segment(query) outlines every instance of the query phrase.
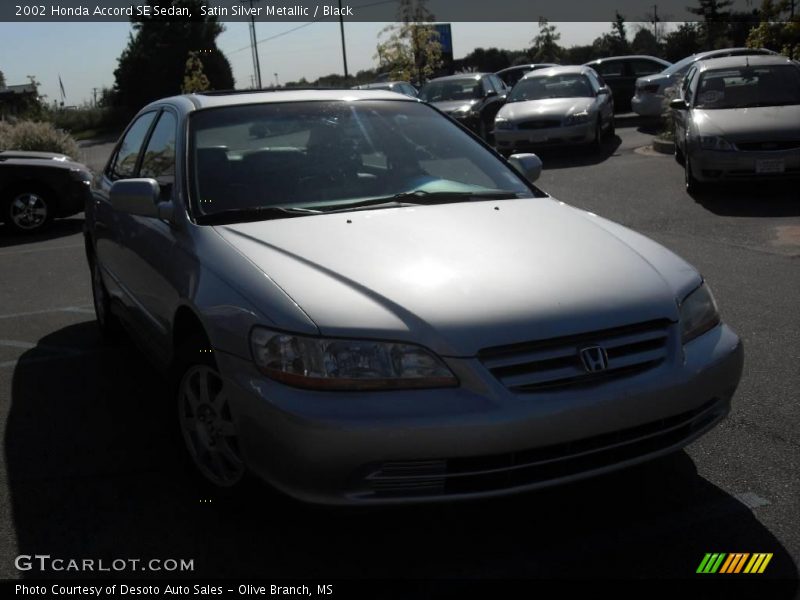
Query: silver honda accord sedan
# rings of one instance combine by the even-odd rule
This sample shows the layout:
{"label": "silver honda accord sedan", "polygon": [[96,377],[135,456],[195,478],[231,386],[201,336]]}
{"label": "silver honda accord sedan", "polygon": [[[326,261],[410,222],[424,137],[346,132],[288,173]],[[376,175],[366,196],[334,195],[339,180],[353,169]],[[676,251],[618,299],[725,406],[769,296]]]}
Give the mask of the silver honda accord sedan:
{"label": "silver honda accord sedan", "polygon": [[[211,484],[232,488],[251,473],[296,498],[316,503],[351,504],[434,501],[499,495],[563,483],[625,467],[678,450],[711,429],[727,414],[742,371],[743,349],[735,333],[721,321],[711,290],[694,268],[658,244],[626,228],[553,199],[532,184],[542,166],[536,155],[514,155],[507,161],[466,130],[425,103],[388,91],[304,91],[183,95],[149,104],[131,122],[94,186],[94,196],[86,214],[85,238],[98,324],[107,337],[126,331],[172,379],[177,426],[196,470]],[[251,136],[254,125],[267,135]]]}

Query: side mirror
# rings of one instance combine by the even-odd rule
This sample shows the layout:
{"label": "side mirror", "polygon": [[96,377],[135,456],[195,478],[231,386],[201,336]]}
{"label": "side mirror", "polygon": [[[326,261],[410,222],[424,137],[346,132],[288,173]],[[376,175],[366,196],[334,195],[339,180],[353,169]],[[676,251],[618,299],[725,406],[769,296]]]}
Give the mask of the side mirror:
{"label": "side mirror", "polygon": [[155,218],[159,217],[159,211],[158,207],[160,192],[160,187],[156,180],[147,178],[125,179],[117,181],[112,185],[109,193],[111,206],[118,211],[134,215]]}
{"label": "side mirror", "polygon": [[498,96],[498,92],[495,90],[488,90],[485,96],[487,98]]}
{"label": "side mirror", "polygon": [[531,182],[535,182],[540,176],[542,169],[542,161],[536,154],[528,153],[511,155],[508,160],[511,165],[522,175]]}
{"label": "side mirror", "polygon": [[609,88],[605,87],[601,87],[597,92],[597,96],[606,95],[608,95],[610,92]]}
{"label": "side mirror", "polygon": [[674,99],[670,101],[669,106],[671,109],[678,110],[685,110],[689,108],[687,103],[684,99],[678,98],[680,99]]}

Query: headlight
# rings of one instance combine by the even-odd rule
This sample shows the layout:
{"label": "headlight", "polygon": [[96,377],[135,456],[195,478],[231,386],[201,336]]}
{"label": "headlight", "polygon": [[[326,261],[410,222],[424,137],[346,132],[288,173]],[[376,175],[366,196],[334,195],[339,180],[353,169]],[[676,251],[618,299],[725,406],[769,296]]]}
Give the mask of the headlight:
{"label": "headlight", "polygon": [[495,129],[500,130],[512,130],[516,127],[511,121],[501,118],[496,118],[494,123]]}
{"label": "headlight", "polygon": [[700,136],[700,142],[701,148],[705,149],[721,151],[732,151],[736,149],[730,142],[719,136]]}
{"label": "headlight", "polygon": [[468,104],[459,107],[453,110],[450,114],[455,117],[465,117],[469,115],[473,112],[474,105]]}
{"label": "headlight", "polygon": [[585,123],[590,120],[590,115],[588,111],[583,111],[567,116],[564,121],[564,125],[568,126]]}
{"label": "headlight", "polygon": [[720,323],[720,318],[715,300],[709,287],[704,283],[685,298],[680,304],[680,316],[682,339],[682,343],[685,344],[713,328]]}
{"label": "headlight", "polygon": [[409,344],[363,340],[316,338],[276,332],[257,326],[252,332],[250,338],[253,359],[258,369],[267,376],[275,380],[298,387],[333,390],[368,390],[449,387],[458,385],[458,380],[441,360],[431,352],[421,347]]}

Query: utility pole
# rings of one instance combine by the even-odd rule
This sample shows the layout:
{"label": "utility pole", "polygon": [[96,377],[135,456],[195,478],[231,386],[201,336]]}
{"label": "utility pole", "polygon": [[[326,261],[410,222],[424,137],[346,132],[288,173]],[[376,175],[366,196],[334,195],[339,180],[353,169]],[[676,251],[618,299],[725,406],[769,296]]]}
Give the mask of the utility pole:
{"label": "utility pole", "polygon": [[279,84],[278,73],[274,73],[275,81],[275,87],[277,88],[281,86]]}
{"label": "utility pole", "polygon": [[653,5],[654,11],[653,21],[652,21],[654,29],[654,37],[657,44],[658,41],[658,24],[659,20],[657,12],[657,5]]}
{"label": "utility pole", "polygon": [[93,89],[92,87],[93,95],[93,103],[94,107],[97,107],[97,94],[98,88],[94,87]]}
{"label": "utility pole", "polygon": [[260,90],[262,87],[260,64],[258,53],[256,32],[255,29],[255,20],[254,16],[255,12],[253,8],[253,3],[261,0],[240,0],[243,2],[249,2],[250,8],[250,29],[251,47],[254,67],[255,79],[255,87]]}
{"label": "utility pole", "polygon": [[345,80],[349,78],[346,50],[344,27],[342,5],[342,0],[338,0],[339,9],[339,13],[340,27],[342,47],[342,52],[344,68],[344,72]]}

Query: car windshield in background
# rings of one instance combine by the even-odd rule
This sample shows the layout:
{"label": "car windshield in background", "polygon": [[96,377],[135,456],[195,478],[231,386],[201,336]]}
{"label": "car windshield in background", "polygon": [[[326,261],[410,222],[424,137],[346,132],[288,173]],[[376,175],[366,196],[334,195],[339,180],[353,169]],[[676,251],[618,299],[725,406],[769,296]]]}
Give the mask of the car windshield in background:
{"label": "car windshield in background", "polygon": [[[193,204],[200,223],[212,223],[211,215],[245,214],[244,220],[257,220],[271,216],[297,216],[322,211],[361,207],[375,200],[414,202],[431,201],[460,201],[484,197],[531,197],[535,195],[515,173],[455,125],[425,104],[398,101],[316,102],[271,103],[209,109],[194,113],[190,122]],[[286,210],[265,210],[276,206]]]}
{"label": "car windshield in background", "polygon": [[475,78],[460,79],[441,81],[436,81],[426,84],[420,91],[419,96],[423,101],[432,102],[438,102],[479,99],[483,96],[480,81]]}
{"label": "car windshield in background", "polygon": [[770,106],[776,106],[800,104],[800,69],[792,65],[775,65],[773,66],[744,67],[704,72],[701,76],[698,85],[695,107],[706,109],[725,109]]}
{"label": "car windshield in background", "polygon": [[516,102],[554,98],[589,97],[594,96],[590,83],[584,75],[576,74],[567,74],[563,75],[529,77],[518,82],[508,96],[507,102]]}

